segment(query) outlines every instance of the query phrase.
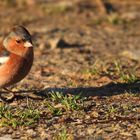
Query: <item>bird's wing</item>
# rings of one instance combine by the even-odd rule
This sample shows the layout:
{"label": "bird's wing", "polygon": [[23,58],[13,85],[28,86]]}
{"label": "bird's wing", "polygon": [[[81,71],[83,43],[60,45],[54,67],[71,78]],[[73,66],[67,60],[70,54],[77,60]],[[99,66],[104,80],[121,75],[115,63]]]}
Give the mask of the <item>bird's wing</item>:
{"label": "bird's wing", "polygon": [[0,65],[6,62],[9,58],[9,56],[2,56],[4,57],[0,57]]}
{"label": "bird's wing", "polygon": [[9,54],[3,46],[1,42],[0,44],[0,65],[4,63],[8,60],[9,56]]}

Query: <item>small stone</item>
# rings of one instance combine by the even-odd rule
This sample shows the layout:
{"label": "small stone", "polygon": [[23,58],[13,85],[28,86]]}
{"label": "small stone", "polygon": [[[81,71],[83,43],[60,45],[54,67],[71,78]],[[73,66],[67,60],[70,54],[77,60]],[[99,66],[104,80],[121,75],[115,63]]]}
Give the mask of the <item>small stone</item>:
{"label": "small stone", "polygon": [[12,134],[13,133],[13,129],[9,129],[7,132],[8,134]]}
{"label": "small stone", "polygon": [[13,132],[11,136],[12,138],[13,139],[19,139],[21,134],[19,133],[21,132],[14,132],[14,134]]}
{"label": "small stone", "polygon": [[124,13],[120,16],[124,19],[131,20],[139,19],[140,17],[139,12],[126,12],[128,13]]}
{"label": "small stone", "polygon": [[2,134],[7,133],[8,129],[9,128],[3,127],[1,128],[0,129],[0,133]]}
{"label": "small stone", "polygon": [[91,135],[94,133],[95,129],[91,128],[88,128],[87,131],[88,134]]}
{"label": "small stone", "polygon": [[32,129],[28,129],[27,132],[29,136],[33,138],[37,136],[37,133]]}
{"label": "small stone", "polygon": [[128,50],[124,51],[120,54],[123,56],[133,60],[140,61],[140,50],[136,50],[130,51],[132,50]]}
{"label": "small stone", "polygon": [[136,136],[138,140],[140,140],[140,130],[136,130]]}
{"label": "small stone", "polygon": [[131,133],[125,132],[121,132],[123,133],[119,133],[124,136],[128,136],[131,137],[133,135]]}
{"label": "small stone", "polygon": [[1,137],[0,136],[0,140],[12,140],[11,135],[5,135]]}
{"label": "small stone", "polygon": [[44,42],[46,43],[41,43],[39,46],[40,51],[44,51],[46,48],[50,48],[51,47],[49,43],[50,42]]}
{"label": "small stone", "polygon": [[106,129],[105,127],[105,132],[112,133],[110,132],[114,132],[114,129],[111,127],[107,127]]}
{"label": "small stone", "polygon": [[60,42],[63,40],[59,38],[52,38],[54,39],[50,39],[49,42],[51,49],[54,49],[58,47]]}
{"label": "small stone", "polygon": [[46,129],[40,128],[39,131],[40,132],[40,136],[42,140],[51,139],[51,136],[44,130]]}
{"label": "small stone", "polygon": [[98,118],[99,115],[97,111],[93,111],[91,114],[91,117],[96,118]]}

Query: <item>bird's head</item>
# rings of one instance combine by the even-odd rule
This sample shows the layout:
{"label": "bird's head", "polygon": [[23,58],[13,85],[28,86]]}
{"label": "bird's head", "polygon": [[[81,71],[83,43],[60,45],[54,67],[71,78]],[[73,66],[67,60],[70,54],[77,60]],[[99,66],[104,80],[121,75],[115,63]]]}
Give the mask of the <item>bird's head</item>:
{"label": "bird's head", "polygon": [[25,27],[21,26],[15,26],[7,36],[4,40],[3,43],[3,45],[9,52],[22,56],[29,50],[32,50],[33,48],[33,46],[31,36],[27,29]]}

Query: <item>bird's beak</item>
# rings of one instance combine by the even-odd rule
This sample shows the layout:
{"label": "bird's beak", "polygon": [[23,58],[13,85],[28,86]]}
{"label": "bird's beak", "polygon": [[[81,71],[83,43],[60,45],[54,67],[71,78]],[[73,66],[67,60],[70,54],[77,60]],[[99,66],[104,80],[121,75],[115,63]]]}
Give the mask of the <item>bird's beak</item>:
{"label": "bird's beak", "polygon": [[27,47],[33,47],[33,44],[30,42],[28,41],[24,43],[24,46]]}

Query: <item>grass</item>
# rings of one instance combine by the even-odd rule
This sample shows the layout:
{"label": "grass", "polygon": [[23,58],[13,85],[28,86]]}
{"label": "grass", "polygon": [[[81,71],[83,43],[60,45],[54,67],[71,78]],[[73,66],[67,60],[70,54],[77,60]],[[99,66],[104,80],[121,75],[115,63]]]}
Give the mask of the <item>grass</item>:
{"label": "grass", "polygon": [[53,103],[49,102],[45,101],[47,102],[45,103],[50,113],[54,116],[58,116],[63,114],[63,108],[61,107],[59,108],[51,104]]}
{"label": "grass", "polygon": [[54,138],[54,140],[74,140],[73,135],[69,134],[66,129],[67,128],[63,128]]}
{"label": "grass", "polygon": [[129,69],[126,70],[124,67],[123,69],[123,65],[120,65],[122,64],[116,61],[114,63],[115,65],[116,73],[118,73],[120,80],[127,83],[132,83],[138,80],[138,79],[135,73],[137,72],[135,72],[136,70],[135,69],[131,69],[127,70]]}
{"label": "grass", "polygon": [[137,81],[138,79],[136,72],[136,68],[131,66],[131,67],[128,68],[127,64],[125,64],[118,60],[116,60],[111,63],[105,63],[102,61],[98,61],[98,63],[93,64],[93,66],[89,69],[82,70],[81,72],[86,78],[88,74],[88,78],[87,80],[93,76],[98,76],[103,77],[101,76],[106,76],[114,80],[117,80],[118,82],[129,83],[133,83]]}
{"label": "grass", "polygon": [[89,23],[89,25],[101,25],[103,23],[108,23],[115,26],[118,25],[122,25],[127,24],[132,22],[128,21],[126,20],[128,19],[123,18],[119,15],[115,13],[110,13],[110,14],[104,17],[90,20]]}
{"label": "grass", "polygon": [[56,114],[58,114],[56,113],[61,114],[63,109],[63,111],[72,111],[81,109],[83,105],[83,100],[81,98],[80,94],[75,96],[69,95],[65,95],[61,93],[57,92],[53,92],[50,94],[50,98],[51,102],[56,103],[54,104],[59,104],[61,107],[61,109],[58,109],[57,106],[51,105],[51,103],[49,103],[46,99],[45,105],[46,103],[46,105],[52,113]]}
{"label": "grass", "polygon": [[11,7],[16,6],[16,1],[14,0],[5,0],[5,2],[6,6],[7,6]]}
{"label": "grass", "polygon": [[[135,117],[135,113],[136,114],[139,107],[134,106],[131,102],[130,104],[128,103],[114,103],[116,104],[112,104],[105,107],[106,108],[102,114],[98,113],[101,114],[97,117],[100,118],[102,119],[100,120],[110,120],[114,119],[115,121],[116,117],[121,117],[125,118],[130,117],[134,118],[131,116],[133,114]],[[100,109],[104,107],[100,107],[99,109]]]}
{"label": "grass", "polygon": [[90,69],[85,69],[80,72],[83,74],[95,75],[99,75],[101,70],[99,69],[103,66],[101,66],[101,61],[100,60],[96,60],[95,62]]}
{"label": "grass", "polygon": [[133,83],[137,81],[138,79],[136,72],[136,68],[131,66],[131,67],[128,68],[128,65],[130,64],[124,64],[124,62],[122,63],[121,61],[115,60],[115,61],[111,63],[107,63],[103,66],[101,66],[99,75],[101,76],[103,75],[107,76],[112,79],[118,82],[125,83]]}
{"label": "grass", "polygon": [[28,126],[35,123],[39,120],[40,116],[40,114],[38,110],[30,109],[31,108],[24,109],[16,108],[16,109],[11,107],[10,105],[2,104],[0,107],[0,126],[11,126],[15,128],[16,127],[21,125]]}
{"label": "grass", "polygon": [[95,68],[90,68],[92,69],[87,69],[82,72],[84,74],[89,74],[94,75],[98,74],[98,70]]}
{"label": "grass", "polygon": [[55,4],[51,4],[43,5],[41,7],[44,12],[48,14],[61,14],[65,13],[70,10],[72,10],[72,6],[66,3],[59,3]]}
{"label": "grass", "polygon": [[112,13],[111,15],[107,16],[107,19],[106,20],[110,23],[114,25],[123,24],[126,22],[124,19],[120,18],[120,16],[116,14]]}
{"label": "grass", "polygon": [[[33,104],[29,104],[29,102],[27,102],[27,106],[26,108],[18,107],[13,107],[7,104],[2,103],[0,106],[0,126],[11,126],[14,128],[18,127],[19,126],[27,126],[34,125],[40,121],[41,117],[47,119],[48,114],[50,114],[53,116],[57,116],[61,115],[65,112],[70,111],[77,111],[83,108],[83,99],[80,98],[80,95],[73,96],[69,95],[63,95],[62,93],[56,92],[52,92],[54,93],[51,93],[49,98],[46,99],[42,102],[43,110],[38,107],[36,108]],[[48,112],[44,115],[42,115],[42,112],[45,112],[43,111]]]}
{"label": "grass", "polygon": [[[18,106],[14,107],[7,104],[2,103],[0,106],[0,125],[1,127],[6,126],[10,126],[14,128],[17,128],[21,126],[25,127],[28,126],[34,126],[38,125],[39,126],[42,121],[47,123],[48,122],[56,116],[59,118],[66,116],[66,115],[70,117],[67,118],[75,117],[74,119],[76,122],[77,118],[81,121],[81,116],[84,121],[89,120],[87,119],[78,112],[82,111],[83,114],[84,112],[84,104],[87,105],[85,100],[82,99],[84,98],[81,98],[80,94],[75,96],[69,95],[63,95],[62,93],[58,92],[52,92],[48,98],[41,101],[41,105],[36,106],[28,101],[27,103],[27,107],[20,107]],[[93,118],[92,116],[92,120],[95,119],[102,121],[103,120],[114,120],[119,116],[123,117],[127,119],[131,114],[135,115],[140,107],[135,106],[131,103],[120,103],[114,100],[114,104],[110,104],[109,101],[110,98],[107,98],[103,100],[95,99],[95,102],[97,102],[96,106],[92,107],[86,114],[93,116],[93,112],[95,112]],[[71,131],[63,124],[69,125],[70,121],[68,124],[64,119],[64,122],[59,124],[59,122],[56,123],[60,125],[62,124],[62,128],[61,128],[56,131],[57,132],[53,137],[54,140],[73,140],[74,138],[72,131]],[[130,94],[125,94],[126,98],[128,98]],[[53,128],[53,124],[52,122],[52,126],[48,126],[52,129]],[[50,113],[51,117],[49,118],[48,116]],[[107,104],[104,103],[104,101],[107,101]],[[72,114],[76,114],[75,116]],[[90,103],[89,106],[91,105]]]}

